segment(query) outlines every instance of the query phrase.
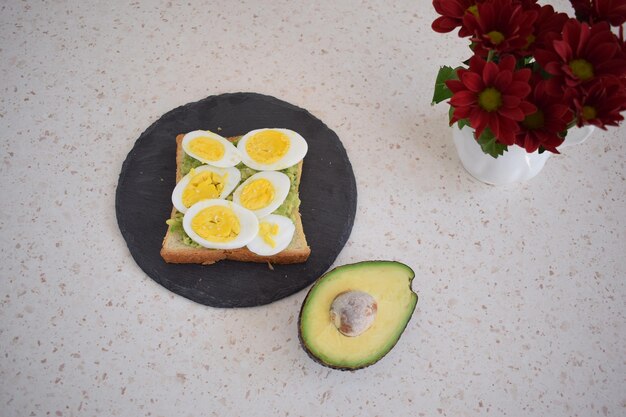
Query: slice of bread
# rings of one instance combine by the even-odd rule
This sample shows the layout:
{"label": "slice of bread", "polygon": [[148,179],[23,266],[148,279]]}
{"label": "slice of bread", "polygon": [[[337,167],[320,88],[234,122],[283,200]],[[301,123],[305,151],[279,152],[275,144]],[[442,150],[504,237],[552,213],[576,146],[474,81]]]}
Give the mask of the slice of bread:
{"label": "slice of bread", "polygon": [[[253,262],[283,264],[301,263],[307,260],[311,251],[306,241],[300,214],[298,208],[294,208],[293,218],[296,229],[290,245],[284,250],[277,254],[270,256],[261,256],[249,251],[246,247],[237,249],[229,250],[198,248],[187,245],[183,242],[182,233],[174,231],[169,226],[165,236],[160,254],[167,263],[186,263],[211,264],[224,259],[246,262]],[[183,177],[181,170],[184,154],[182,147],[182,141],[184,134],[176,137],[177,146],[176,159],[177,164],[176,181],[180,181]],[[302,169],[302,160],[298,166],[298,173],[296,177],[296,186],[299,186]],[[174,208],[172,212],[172,219],[178,211]],[[230,142],[236,138],[229,138]]]}

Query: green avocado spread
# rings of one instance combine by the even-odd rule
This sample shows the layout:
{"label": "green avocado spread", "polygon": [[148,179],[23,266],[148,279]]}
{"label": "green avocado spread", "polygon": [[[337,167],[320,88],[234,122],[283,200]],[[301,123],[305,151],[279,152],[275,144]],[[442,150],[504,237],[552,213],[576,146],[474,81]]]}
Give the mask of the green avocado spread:
{"label": "green avocado spread", "polygon": [[[281,215],[289,218],[294,222],[299,208],[300,202],[298,190],[298,185],[296,182],[298,170],[298,164],[280,171],[288,176],[290,180],[290,190],[284,202],[273,214]],[[183,243],[191,247],[200,248],[201,246],[192,240],[186,233],[182,225],[183,213],[177,212],[172,217],[165,222],[169,225],[171,232],[177,233],[181,233],[183,238]],[[194,168],[204,164],[202,162],[186,154],[184,154],[181,166],[181,172],[182,176],[186,175]],[[238,186],[248,178],[259,171],[246,167],[242,162],[235,167],[241,172],[241,179]],[[232,201],[232,194],[226,199]]]}

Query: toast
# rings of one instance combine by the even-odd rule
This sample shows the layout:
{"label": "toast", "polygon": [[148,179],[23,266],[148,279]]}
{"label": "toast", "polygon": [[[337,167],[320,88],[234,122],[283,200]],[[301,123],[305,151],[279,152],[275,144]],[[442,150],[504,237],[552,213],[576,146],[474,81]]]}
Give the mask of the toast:
{"label": "toast", "polygon": [[[299,207],[295,207],[291,217],[296,229],[291,242],[286,249],[272,256],[261,256],[249,251],[246,247],[230,250],[199,248],[187,245],[183,241],[183,233],[176,231],[172,231],[172,226],[169,226],[164,238],[160,254],[167,263],[192,263],[208,265],[224,259],[245,262],[252,262],[282,264],[302,263],[308,259],[311,251],[307,243],[299,211]],[[176,155],[176,182],[178,183],[183,177],[181,170],[184,154],[182,146],[183,133],[176,137],[177,148]],[[302,172],[303,161],[299,161],[295,183],[298,188]],[[172,212],[171,219],[178,213],[175,207]],[[237,138],[227,138],[232,142]]]}

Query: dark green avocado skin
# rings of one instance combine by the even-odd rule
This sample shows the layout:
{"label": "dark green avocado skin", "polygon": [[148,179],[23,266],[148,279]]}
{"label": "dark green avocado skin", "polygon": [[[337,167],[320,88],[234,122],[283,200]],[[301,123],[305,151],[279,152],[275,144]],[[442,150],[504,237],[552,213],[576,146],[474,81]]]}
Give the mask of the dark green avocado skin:
{"label": "dark green avocado skin", "polygon": [[[406,323],[395,342],[389,350],[388,352],[371,362],[358,367],[346,367],[327,363],[316,356],[307,346],[302,337],[302,312],[312,290],[319,282],[338,268],[353,265],[368,263],[387,263],[401,264],[400,262],[385,260],[372,260],[368,261],[363,261],[355,263],[338,266],[327,272],[316,280],[309,289],[301,307],[298,318],[298,337],[300,344],[303,349],[312,360],[323,366],[333,369],[343,371],[354,371],[366,368],[376,363],[386,356],[395,346],[397,344],[409,323],[412,317],[418,302],[419,302],[419,297],[416,293],[416,302],[409,314],[409,318]],[[408,265],[402,264],[407,267],[412,270]],[[411,284],[413,278],[410,279],[409,284]]]}

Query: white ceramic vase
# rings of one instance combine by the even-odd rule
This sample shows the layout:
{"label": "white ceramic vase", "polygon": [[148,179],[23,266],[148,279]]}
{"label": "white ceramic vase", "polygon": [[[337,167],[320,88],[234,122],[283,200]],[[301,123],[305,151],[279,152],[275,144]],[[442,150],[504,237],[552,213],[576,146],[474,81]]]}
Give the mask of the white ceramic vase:
{"label": "white ceramic vase", "polygon": [[[453,140],[462,164],[471,175],[482,182],[493,185],[503,185],[531,179],[539,173],[552,153],[546,151],[541,154],[537,151],[529,153],[519,146],[509,146],[507,151],[502,155],[496,158],[484,153],[472,134],[474,130],[467,126],[459,130],[457,126],[453,126]],[[584,126],[584,127],[570,129],[563,144],[559,146],[559,150],[569,146],[582,143],[594,132],[594,126]]]}

